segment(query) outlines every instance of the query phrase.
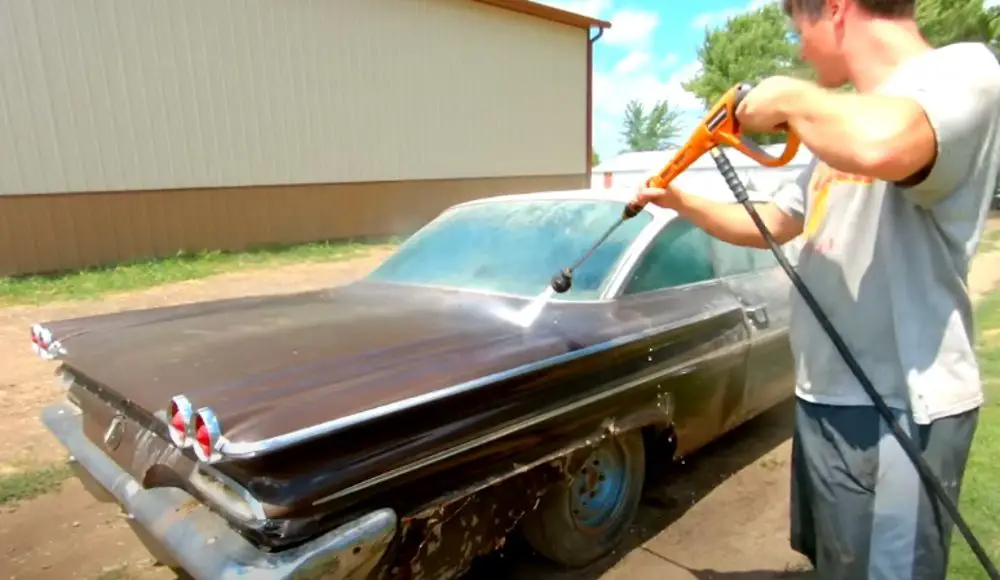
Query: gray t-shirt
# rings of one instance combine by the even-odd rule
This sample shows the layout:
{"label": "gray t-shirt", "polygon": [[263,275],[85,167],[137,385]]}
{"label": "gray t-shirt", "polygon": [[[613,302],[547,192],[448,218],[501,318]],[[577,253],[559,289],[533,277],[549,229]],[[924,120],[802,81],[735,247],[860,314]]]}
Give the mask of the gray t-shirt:
{"label": "gray t-shirt", "polygon": [[[936,132],[939,145],[936,163],[924,181],[912,188],[840,172],[815,159],[798,179],[777,190],[773,201],[784,211],[804,221],[803,245],[796,269],[877,389],[891,407],[911,411],[918,424],[978,407],[983,401],[980,373],[974,350],[973,314],[967,286],[968,266],[982,235],[992,194],[996,190],[1000,165],[1000,64],[987,46],[976,43],[960,43],[933,50],[904,63],[878,92],[914,98],[922,106]],[[806,401],[837,405],[868,405],[872,403],[795,289],[790,333],[796,365],[797,395]]]}

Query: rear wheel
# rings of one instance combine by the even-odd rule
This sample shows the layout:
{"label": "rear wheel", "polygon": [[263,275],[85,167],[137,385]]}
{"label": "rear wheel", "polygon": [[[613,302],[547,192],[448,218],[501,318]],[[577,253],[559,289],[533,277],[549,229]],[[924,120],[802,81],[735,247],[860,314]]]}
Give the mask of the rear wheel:
{"label": "rear wheel", "polygon": [[642,434],[638,429],[606,439],[594,449],[568,484],[555,487],[547,493],[536,510],[527,517],[523,524],[523,533],[529,544],[543,556],[557,563],[571,567],[584,566],[608,554],[623,541],[639,507],[645,475],[645,454]]}

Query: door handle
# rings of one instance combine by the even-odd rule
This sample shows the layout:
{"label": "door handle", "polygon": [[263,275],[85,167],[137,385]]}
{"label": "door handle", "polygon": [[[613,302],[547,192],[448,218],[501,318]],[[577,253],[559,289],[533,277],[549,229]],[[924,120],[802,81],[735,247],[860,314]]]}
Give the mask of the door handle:
{"label": "door handle", "polygon": [[756,305],[752,306],[746,306],[744,309],[748,317],[755,325],[760,328],[768,326],[769,322],[766,306],[762,305]]}

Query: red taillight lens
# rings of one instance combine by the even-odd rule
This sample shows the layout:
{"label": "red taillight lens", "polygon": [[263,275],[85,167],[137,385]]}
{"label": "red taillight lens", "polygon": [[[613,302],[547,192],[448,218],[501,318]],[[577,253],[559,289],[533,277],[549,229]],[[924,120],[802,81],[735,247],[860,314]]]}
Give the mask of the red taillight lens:
{"label": "red taillight lens", "polygon": [[202,416],[198,415],[195,420],[196,438],[196,442],[201,452],[202,457],[207,458],[211,456],[212,452],[213,442],[209,429],[206,425]]}
{"label": "red taillight lens", "polygon": [[31,330],[32,336],[32,342],[43,348],[49,348],[52,339],[50,331],[43,327],[37,324],[33,325]]}
{"label": "red taillight lens", "polygon": [[184,447],[189,443],[187,435],[189,426],[192,419],[192,408],[186,397],[179,395],[172,399],[168,409],[168,430],[171,438],[175,445],[180,447]]}
{"label": "red taillight lens", "polygon": [[195,415],[193,427],[194,449],[199,460],[206,462],[211,462],[217,458],[216,447],[219,443],[222,436],[220,426],[216,417],[213,411],[206,407],[202,407]]}

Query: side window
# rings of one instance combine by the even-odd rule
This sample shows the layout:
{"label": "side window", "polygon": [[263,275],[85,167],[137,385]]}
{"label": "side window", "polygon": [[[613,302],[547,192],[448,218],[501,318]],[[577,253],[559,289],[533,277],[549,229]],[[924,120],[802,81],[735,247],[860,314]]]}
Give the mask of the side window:
{"label": "side window", "polygon": [[709,280],[715,277],[711,259],[711,237],[702,230],[686,220],[676,219],[669,224],[658,236],[646,254],[641,259],[625,288],[625,294],[634,294],[684,285]]}
{"label": "side window", "polygon": [[712,248],[715,259],[715,268],[719,277],[723,277],[751,272],[754,268],[750,248],[735,245],[724,242],[715,238],[711,238]]}

